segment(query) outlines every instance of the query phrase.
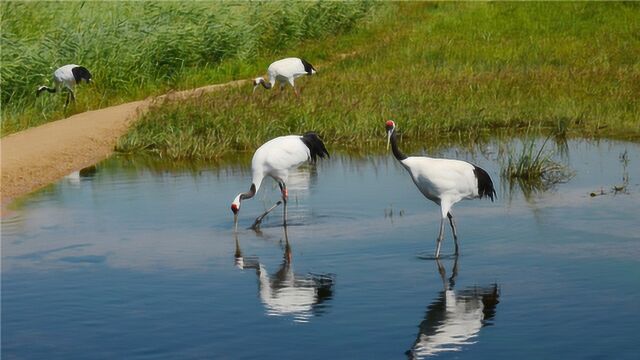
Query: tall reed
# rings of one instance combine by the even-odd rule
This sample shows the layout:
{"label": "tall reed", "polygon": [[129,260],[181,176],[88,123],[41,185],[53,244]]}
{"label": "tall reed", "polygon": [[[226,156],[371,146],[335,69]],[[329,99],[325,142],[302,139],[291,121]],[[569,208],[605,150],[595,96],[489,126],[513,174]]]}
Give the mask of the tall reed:
{"label": "tall reed", "polygon": [[[302,41],[311,41],[350,30],[380,6],[370,1],[342,2],[198,2],[189,1],[167,2],[21,2],[4,1],[0,3],[2,32],[0,36],[1,54],[0,80],[2,109],[2,133],[8,133],[77,112],[160,93],[175,88],[182,88],[248,77],[263,69],[268,58],[277,53],[295,54],[294,46]],[[37,86],[51,81],[52,72],[57,67],[69,63],[80,64],[90,69],[94,76],[95,86],[79,88],[78,103],[67,112],[63,112],[59,96],[43,96],[37,99],[34,95]]]}

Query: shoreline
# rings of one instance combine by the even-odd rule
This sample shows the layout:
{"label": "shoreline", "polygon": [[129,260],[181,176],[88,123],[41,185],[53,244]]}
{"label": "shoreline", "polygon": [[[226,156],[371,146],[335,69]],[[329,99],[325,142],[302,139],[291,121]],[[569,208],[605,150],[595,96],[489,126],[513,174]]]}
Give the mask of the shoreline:
{"label": "shoreline", "polygon": [[5,213],[7,208],[15,199],[28,194],[58,180],[72,172],[95,164],[111,156],[118,139],[127,132],[131,125],[144,114],[152,105],[162,101],[176,101],[199,96],[230,86],[242,86],[250,80],[236,80],[225,83],[205,86],[189,90],[177,91],[154,97],[81,113],[0,138],[1,175],[1,214]]}

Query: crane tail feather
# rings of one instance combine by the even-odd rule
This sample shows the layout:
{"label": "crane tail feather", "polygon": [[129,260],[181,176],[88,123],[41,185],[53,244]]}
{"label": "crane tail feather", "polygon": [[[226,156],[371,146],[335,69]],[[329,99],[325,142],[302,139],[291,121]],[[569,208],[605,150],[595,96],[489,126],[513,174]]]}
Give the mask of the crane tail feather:
{"label": "crane tail feather", "polygon": [[325,156],[330,157],[329,153],[325,146],[323,142],[317,134],[313,132],[306,132],[301,138],[302,142],[309,148],[311,161],[314,162],[317,160],[317,157],[324,158]]}
{"label": "crane tail feather", "polygon": [[317,71],[311,64],[304,59],[300,59],[307,74],[310,75]]}
{"label": "crane tail feather", "polygon": [[474,169],[473,171],[477,179],[478,187],[478,196],[481,198],[485,197],[489,197],[493,202],[496,194],[493,183],[488,173],[483,169],[474,165]]}

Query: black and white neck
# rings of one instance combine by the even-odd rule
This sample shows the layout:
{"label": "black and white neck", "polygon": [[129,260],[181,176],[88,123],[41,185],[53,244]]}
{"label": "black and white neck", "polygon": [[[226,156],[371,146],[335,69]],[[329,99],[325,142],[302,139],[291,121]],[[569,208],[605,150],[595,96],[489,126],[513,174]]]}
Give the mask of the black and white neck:
{"label": "black and white neck", "polygon": [[398,161],[402,161],[408,158],[399,148],[397,142],[396,131],[396,127],[393,121],[389,120],[386,124],[388,135],[388,141],[391,145],[393,154]]}
{"label": "black and white neck", "polygon": [[272,88],[272,84],[270,82],[266,82],[264,78],[263,77],[259,77],[253,80],[254,90],[260,85],[261,85],[266,89],[270,89]]}

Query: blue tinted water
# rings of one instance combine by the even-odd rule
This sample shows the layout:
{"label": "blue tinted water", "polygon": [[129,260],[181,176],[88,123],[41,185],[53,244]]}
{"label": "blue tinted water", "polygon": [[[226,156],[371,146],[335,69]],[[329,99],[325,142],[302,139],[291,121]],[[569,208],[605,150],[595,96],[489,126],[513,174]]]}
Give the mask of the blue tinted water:
{"label": "blue tinted water", "polygon": [[[249,189],[248,158],[237,165],[172,171],[120,158],[106,160],[92,177],[69,177],[21,201],[2,222],[2,357],[9,359],[104,359],[377,358],[381,359],[438,357],[462,359],[525,358],[635,358],[639,349],[636,335],[640,329],[640,145],[630,143],[570,141],[566,160],[576,173],[571,181],[528,198],[501,183],[498,145],[470,153],[460,149],[445,149],[441,154],[475,162],[491,174],[498,190],[498,201],[476,200],[458,203],[455,208],[462,250],[461,257],[446,256],[439,262],[419,258],[433,252],[439,223],[437,206],[423,199],[404,170],[389,156],[358,158],[336,154],[313,169],[303,168],[290,182],[289,228],[283,231],[280,208],[265,220],[261,234],[246,229],[256,216],[278,199],[278,187],[268,179],[256,198],[242,203],[239,234],[233,235],[230,202],[237,193]],[[610,194],[611,186],[622,183],[623,167],[619,157],[626,149],[629,157],[627,193]],[[449,231],[442,249],[445,255],[454,251]],[[593,197],[588,193],[602,189],[609,194]]]}

